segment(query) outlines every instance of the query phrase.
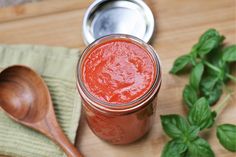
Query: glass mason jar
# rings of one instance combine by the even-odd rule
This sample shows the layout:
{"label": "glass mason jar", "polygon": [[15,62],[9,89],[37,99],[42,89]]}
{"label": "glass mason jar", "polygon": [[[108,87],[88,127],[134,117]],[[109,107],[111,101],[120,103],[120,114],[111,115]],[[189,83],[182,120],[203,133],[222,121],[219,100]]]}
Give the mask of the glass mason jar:
{"label": "glass mason jar", "polygon": [[[115,34],[103,37],[90,44],[84,51],[78,63],[77,70],[77,87],[81,97],[82,101],[83,107],[88,124],[91,129],[97,136],[106,141],[115,144],[125,144],[133,142],[145,135],[150,129],[153,124],[153,122],[157,104],[156,98],[160,88],[161,84],[161,72],[160,61],[158,56],[154,49],[149,45],[141,40],[135,37],[128,35]],[[94,96],[87,90],[83,81],[82,74],[82,68],[84,61],[86,57],[93,49],[101,44],[116,39],[123,39],[128,40],[138,45],[148,52],[153,60],[155,73],[154,79],[153,83],[148,91],[140,97],[132,101],[125,104],[118,104],[114,105],[100,100]]]}

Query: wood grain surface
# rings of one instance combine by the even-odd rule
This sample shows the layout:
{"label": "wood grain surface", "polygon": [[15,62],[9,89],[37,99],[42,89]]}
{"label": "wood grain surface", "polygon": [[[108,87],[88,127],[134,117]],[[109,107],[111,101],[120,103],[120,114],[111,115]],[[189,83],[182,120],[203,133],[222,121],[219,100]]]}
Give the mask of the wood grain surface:
{"label": "wood grain surface", "polygon": [[[162,130],[159,115],[173,113],[186,114],[186,110],[182,102],[182,90],[187,81],[187,76],[173,76],[168,73],[175,58],[188,52],[193,44],[197,42],[198,38],[203,32],[209,28],[215,28],[226,36],[226,43],[231,44],[236,43],[236,1],[234,0],[148,0],[146,1],[151,8],[155,15],[157,26],[155,37],[152,44],[160,56],[162,62],[163,78],[163,83],[159,94],[157,115],[152,130],[142,139],[132,144],[121,146],[111,145],[102,141],[94,135],[88,127],[83,115],[82,116],[78,132],[77,145],[85,157],[159,157],[165,142],[169,140]],[[19,6],[0,9],[0,43],[11,44],[18,44],[22,43],[33,44],[43,44],[55,46],[77,47],[82,51],[85,47],[82,36],[82,19],[87,7],[91,4],[92,0],[87,1],[77,0],[45,0],[45,1]],[[215,128],[206,131],[202,134],[209,142],[217,157],[232,157],[236,155],[227,151],[220,145],[215,135]],[[236,124],[236,93],[217,120],[216,124],[227,123],[232,123]],[[236,86],[231,83],[230,88],[236,90]],[[234,75],[236,75],[236,68],[234,68]]]}

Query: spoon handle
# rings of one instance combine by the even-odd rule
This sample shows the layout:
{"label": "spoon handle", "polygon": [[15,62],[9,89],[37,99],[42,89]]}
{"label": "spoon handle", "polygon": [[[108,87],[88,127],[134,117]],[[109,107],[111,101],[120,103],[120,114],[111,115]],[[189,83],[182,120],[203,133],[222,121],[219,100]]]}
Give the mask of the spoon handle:
{"label": "spoon handle", "polygon": [[74,145],[73,145],[62,131],[60,128],[54,133],[56,134],[56,138],[53,140],[58,143],[64,151],[68,157],[82,157],[82,156]]}
{"label": "spoon handle", "polygon": [[[43,133],[50,138],[62,148],[68,157],[83,157],[79,151],[77,149],[69,140],[62,130],[57,121],[55,116],[54,112],[50,106],[49,112],[47,116],[44,120],[40,122],[40,127],[37,127],[33,127],[38,129]],[[42,128],[40,129],[38,128]]]}

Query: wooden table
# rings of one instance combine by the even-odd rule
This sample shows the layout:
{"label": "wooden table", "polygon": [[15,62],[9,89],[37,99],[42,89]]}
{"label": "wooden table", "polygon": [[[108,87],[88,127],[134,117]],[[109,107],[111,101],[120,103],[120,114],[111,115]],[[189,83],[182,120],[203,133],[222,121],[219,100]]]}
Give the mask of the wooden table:
{"label": "wooden table", "polygon": [[[147,2],[151,7],[155,15],[157,23],[157,30],[152,44],[159,54],[162,61],[163,77],[163,82],[158,101],[159,104],[157,114],[153,128],[148,135],[139,141],[130,145],[120,146],[111,145],[102,141],[94,135],[88,127],[83,115],[78,132],[77,146],[86,157],[156,157],[160,156],[164,143],[169,140],[162,130],[159,115],[172,113],[187,114],[182,102],[182,90],[187,81],[186,76],[181,77],[173,76],[168,73],[175,58],[189,51],[191,47],[198,39],[201,34],[210,27],[215,28],[227,37],[226,42],[230,44],[236,43],[236,4],[235,0],[149,0]],[[0,43],[15,44],[19,43],[38,44],[44,44],[54,46],[79,47],[82,51],[85,47],[82,38],[82,21],[85,10],[93,0],[46,0],[43,1],[25,5],[0,9]],[[209,141],[217,157],[233,157],[235,154],[226,151],[218,142],[215,136],[215,127],[211,131],[207,131],[203,136]],[[236,95],[231,99],[230,103],[217,120],[217,124],[226,123],[236,123]],[[230,84],[231,88],[236,89],[236,85]]]}

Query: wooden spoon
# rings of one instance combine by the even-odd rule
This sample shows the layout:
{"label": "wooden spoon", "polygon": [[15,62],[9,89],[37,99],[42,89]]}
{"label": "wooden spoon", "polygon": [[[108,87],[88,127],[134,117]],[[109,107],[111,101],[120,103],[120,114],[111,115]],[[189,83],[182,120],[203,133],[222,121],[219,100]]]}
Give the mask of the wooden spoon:
{"label": "wooden spoon", "polygon": [[68,157],[82,157],[82,156],[65,135],[59,125],[56,119],[51,99],[50,94],[47,87],[44,82],[38,74],[31,69],[25,66],[16,65],[11,67],[7,68],[0,73],[0,107],[7,112],[10,117],[19,123],[23,124],[36,130],[42,133],[48,137],[60,146],[64,150]]}

